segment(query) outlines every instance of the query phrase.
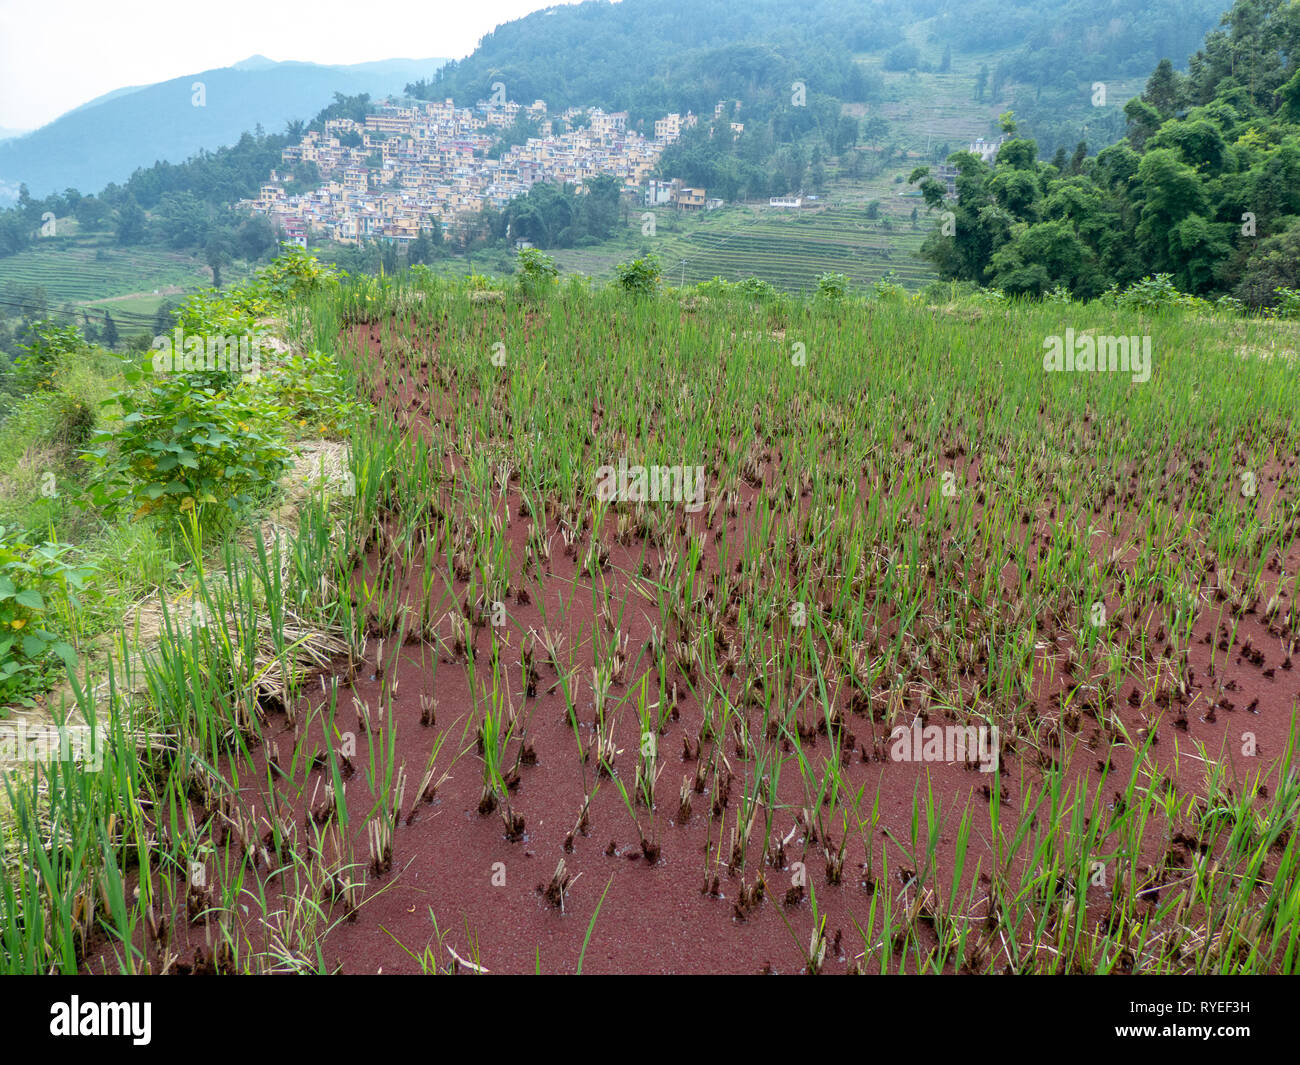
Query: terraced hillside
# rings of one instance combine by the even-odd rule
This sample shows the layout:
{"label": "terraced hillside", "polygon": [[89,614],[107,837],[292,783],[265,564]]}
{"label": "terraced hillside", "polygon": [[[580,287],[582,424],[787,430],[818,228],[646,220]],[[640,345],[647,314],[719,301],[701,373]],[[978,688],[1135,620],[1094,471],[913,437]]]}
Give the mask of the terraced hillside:
{"label": "terraced hillside", "polygon": [[51,303],[87,303],[108,298],[171,288],[190,289],[211,284],[211,273],[194,257],[147,247],[116,248],[105,244],[48,240],[16,255],[0,259],[0,292],[7,283],[42,286]]}
{"label": "terraced hillside", "polygon": [[822,272],[832,271],[846,274],[857,284],[866,285],[892,270],[901,282],[915,287],[936,277],[931,268],[916,257],[925,229],[891,217],[896,212],[881,211],[881,220],[868,219],[863,206],[781,212],[768,210],[749,226],[722,233],[703,226],[682,243],[680,261],[675,248],[671,261],[675,263],[679,281],[683,273],[688,283],[719,275],[730,280],[754,275],[788,291],[811,290]]}
{"label": "terraced hillside", "polygon": [[[999,114],[1015,106],[1024,88],[1011,81],[977,102],[974,89],[980,67],[994,68],[1005,52],[955,53],[948,71],[937,70],[940,48],[928,39],[930,21],[911,26],[908,35],[936,69],[902,72],[885,70],[883,51],[861,53],[856,60],[884,80],[885,91],[879,104],[845,104],[844,112],[862,120],[882,118],[888,131],[876,140],[858,144],[859,165],[850,168],[850,153],[830,160],[831,179],[822,199],[828,205],[792,211],[758,206],[730,207],[700,216],[682,216],[660,209],[654,235],[643,236],[643,216],[633,210],[626,233],[595,247],[554,251],[562,268],[602,278],[612,277],[615,264],[643,251],[656,254],[672,284],[688,284],[717,276],[734,280],[755,275],[787,291],[809,291],[821,272],[844,272],[860,287],[890,273],[908,289],[917,289],[938,276],[919,255],[919,247],[936,220],[915,197],[903,196],[905,177],[915,165],[938,162],[976,138],[996,136]],[[1109,79],[1106,107],[1093,108],[1084,87],[1076,115],[1094,148],[1114,137],[1115,113],[1142,88],[1142,79]],[[865,206],[874,199],[880,217],[868,219]],[[919,205],[916,224],[910,214]]]}
{"label": "terraced hillside", "polygon": [[[917,254],[931,223],[918,199],[894,196],[878,201],[878,218],[869,218],[866,202],[832,201],[831,205],[788,209],[752,206],[726,208],[697,218],[681,219],[664,210],[657,211],[654,235],[640,238],[642,219],[634,214],[629,232],[636,232],[638,242],[629,237],[612,246],[558,251],[555,256],[564,269],[580,271],[599,278],[612,277],[613,265],[639,249],[656,255],[670,283],[688,284],[718,276],[731,281],[756,276],[787,292],[811,291],[820,273],[844,272],[856,286],[865,287],[892,270],[898,283],[917,289],[938,276]],[[919,204],[921,211],[914,227],[910,211]]]}
{"label": "terraced hillside", "polygon": [[[1036,96],[1032,87],[1010,79],[993,93],[991,84],[982,99],[976,100],[975,86],[981,67],[992,72],[1013,50],[953,51],[949,71],[937,69],[942,46],[928,39],[934,20],[909,26],[906,36],[933,67],[929,70],[893,71],[885,67],[883,50],[860,53],[855,59],[883,79],[886,93],[879,104],[845,104],[845,112],[860,118],[881,117],[890,125],[887,140],[922,159],[946,145],[949,151],[963,149],[971,139],[998,135],[997,117],[1006,110],[1018,110],[1022,134],[1039,140],[1042,150],[1051,151],[1044,138],[1050,133],[1023,112],[1026,104]],[[1123,104],[1143,90],[1145,77],[1118,77],[1109,68],[1086,69],[1080,76],[1077,105],[1057,117],[1077,123],[1079,132],[1095,152],[1124,134]],[[1099,79],[1107,86],[1104,102],[1094,106],[1092,84]],[[1173,57],[1181,67],[1186,56]]]}

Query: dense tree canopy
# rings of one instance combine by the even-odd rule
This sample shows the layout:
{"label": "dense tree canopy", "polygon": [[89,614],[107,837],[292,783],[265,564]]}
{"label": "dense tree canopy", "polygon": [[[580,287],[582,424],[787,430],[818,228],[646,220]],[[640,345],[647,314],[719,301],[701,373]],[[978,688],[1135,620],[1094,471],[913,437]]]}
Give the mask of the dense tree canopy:
{"label": "dense tree canopy", "polygon": [[[877,0],[869,4],[809,0],[793,14],[787,0],[760,0],[738,7],[729,0],[590,0],[542,11],[496,28],[470,57],[409,88],[415,95],[473,104],[502,83],[509,99],[544,99],[553,113],[572,106],[627,110],[631,126],[649,133],[651,120],[669,111],[694,111],[702,120],[663,152],[658,172],[731,200],[824,188],[833,157],[850,159],[842,172],[856,177],[860,144],[887,156],[896,148],[890,124],[872,109],[860,122],[842,104],[883,99],[885,84],[861,52],[894,69],[946,69],[956,55],[995,48],[1004,51],[993,70],[982,65],[972,91],[996,99],[1013,83],[1020,128],[1034,132],[1007,140],[994,167],[959,152],[956,203],[943,204],[943,185],[921,174],[922,191],[932,209],[953,210],[954,223],[928,240],[924,251],[944,274],[1037,294],[1061,284],[1082,295],[1164,269],[1192,292],[1235,291],[1253,302],[1268,302],[1271,281],[1292,276],[1286,261],[1300,207],[1300,83],[1297,4],[1274,0],[1240,0],[1182,74],[1175,66],[1213,22],[1221,0]],[[297,122],[280,134],[246,133],[237,144],[177,164],[159,163],[91,197],[71,189],[0,213],[0,257],[28,247],[47,214],[76,218],[85,231],[110,233],[121,243],[147,242],[200,252],[218,269],[230,258],[263,256],[276,245],[269,223],[234,216],[228,205],[253,194],[306,126]],[[613,181],[586,188],[539,187],[501,212],[484,211],[461,236],[466,243],[523,239],[547,248],[602,240],[620,206]],[[1102,69],[1109,75],[1151,71],[1145,92],[1121,107],[1099,108],[1087,127],[1092,144],[1113,144],[1093,160],[1061,115]],[[333,117],[363,118],[373,107],[370,97],[338,95],[309,127]],[[424,235],[408,253],[418,262],[443,254],[441,242]],[[534,133],[531,122],[504,131],[493,153]],[[319,178],[309,163],[291,174],[290,189],[310,187]],[[902,33],[924,19],[925,33]]]}
{"label": "dense tree canopy", "polygon": [[[280,165],[282,149],[303,135],[300,128],[270,135],[260,129],[243,135],[235,145],[201,153],[180,164],[161,162],[138,170],[122,185],[110,184],[96,196],[84,195],[74,189],[35,200],[22,189],[16,206],[0,213],[0,258],[30,246],[48,212],[59,218],[74,217],[86,232],[111,231],[120,244],[159,243],[175,249],[202,249],[218,234],[241,254],[256,248],[259,256],[277,248],[273,239],[267,247],[266,227],[246,228],[247,220],[234,216],[229,207],[239,199],[253,197],[272,169]],[[327,117],[363,115],[370,105],[368,96],[346,97],[336,94],[335,102],[312,122],[318,129]]]}
{"label": "dense tree canopy", "polygon": [[739,6],[730,0],[590,0],[586,3],[550,8],[502,25],[484,37],[471,57],[443,66],[432,80],[409,86],[415,95],[430,99],[449,97],[468,104],[491,95],[493,83],[502,82],[510,99],[528,102],[543,98],[552,110],[594,106],[627,111],[633,124],[648,122],[670,111],[709,113],[719,99],[742,99],[746,115],[761,119],[790,98],[792,81],[804,81],[809,91],[852,101],[868,100],[880,83],[851,58],[854,51],[886,48],[901,40],[901,27],[945,6],[938,0],[881,0],[868,6],[835,0],[811,0],[792,9],[786,0],[755,0]]}
{"label": "dense tree canopy", "polygon": [[950,157],[959,169],[956,203],[944,204],[943,186],[922,170],[913,175],[932,210],[952,211],[953,217],[927,240],[922,252],[947,276],[992,285],[1012,293],[1039,295],[1059,285],[1084,298],[1157,272],[1169,273],[1182,290],[1198,294],[1233,294],[1257,307],[1270,304],[1279,285],[1291,286],[1297,273],[1294,256],[1300,235],[1300,6],[1287,0],[1239,0],[1181,75],[1167,62],[1158,63],[1142,95],[1125,106],[1129,135],[1085,163],[1078,155],[1062,170],[1063,152],[1051,164],[1036,160],[1033,142],[1019,137],[1004,143],[992,168],[966,152]]}
{"label": "dense tree canopy", "polygon": [[511,201],[495,220],[495,235],[502,239],[525,240],[541,248],[569,247],[603,240],[609,237],[619,219],[620,206],[619,182],[612,177],[602,176],[587,182],[581,194],[569,185],[538,183],[526,194]]}

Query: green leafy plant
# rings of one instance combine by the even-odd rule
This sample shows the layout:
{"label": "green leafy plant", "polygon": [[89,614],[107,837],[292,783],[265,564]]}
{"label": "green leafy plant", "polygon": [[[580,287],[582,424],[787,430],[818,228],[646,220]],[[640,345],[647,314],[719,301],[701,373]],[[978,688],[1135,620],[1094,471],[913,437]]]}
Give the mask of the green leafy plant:
{"label": "green leafy plant", "polygon": [[771,283],[757,277],[747,277],[735,282],[729,281],[717,275],[708,280],[697,283],[694,287],[695,293],[706,298],[715,299],[733,298],[739,296],[752,301],[764,303],[779,301],[783,294]]}
{"label": "green leafy plant", "polygon": [[818,301],[825,302],[841,302],[848,296],[849,278],[844,273],[826,272],[818,276],[815,296]]}
{"label": "green leafy plant", "polygon": [[332,357],[316,348],[307,352],[288,354],[273,361],[249,387],[274,407],[283,411],[291,430],[297,429],[300,435],[331,437],[347,433],[361,407],[348,397],[348,391]]}
{"label": "green leafy plant", "polygon": [[873,293],[877,299],[886,300],[905,299],[907,294],[905,289],[895,281],[896,271],[890,270],[872,284]]}
{"label": "green leafy plant", "polygon": [[[190,296],[175,313],[176,331],[156,339],[151,360],[143,366],[128,365],[123,374],[128,386],[107,401],[121,408],[121,422],[104,428],[92,438],[83,456],[101,469],[88,497],[111,513],[125,508],[135,516],[192,514],[224,525],[261,495],[270,494],[287,463],[286,425],[313,434],[342,434],[350,425],[355,408],[331,358],[319,350],[263,357],[261,320],[338,282],[339,272],[298,248],[288,248],[249,285],[224,292],[210,290]],[[374,280],[382,296],[388,294],[383,278]]]}
{"label": "green leafy plant", "polygon": [[1124,308],[1149,311],[1169,307],[1181,307],[1191,309],[1209,309],[1211,305],[1206,301],[1182,292],[1176,287],[1170,274],[1161,273],[1146,277],[1122,290],[1111,294],[1116,305]]}
{"label": "green leafy plant", "polygon": [[617,283],[624,291],[638,295],[650,295],[656,291],[661,281],[661,268],[654,256],[645,256],[626,263],[619,264],[615,267]]}
{"label": "green leafy plant", "polygon": [[1274,290],[1278,298],[1274,309],[1277,317],[1288,319],[1300,319],[1300,291],[1283,286]]}
{"label": "green leafy plant", "polygon": [[289,302],[302,300],[320,291],[337,286],[346,274],[295,246],[284,244],[282,253],[271,263],[258,272],[255,290],[274,302]]}
{"label": "green leafy plant", "polygon": [[71,667],[75,665],[76,655],[73,647],[48,627],[48,618],[54,601],[61,598],[70,605],[75,605],[77,592],[83,587],[87,569],[70,565],[64,559],[70,547],[51,543],[30,546],[17,537],[13,531],[0,526],[0,717],[5,715],[4,705],[18,702],[31,705],[30,692],[43,688],[52,665],[51,655]]}
{"label": "green leafy plant", "polygon": [[89,347],[76,326],[62,326],[52,321],[44,320],[33,323],[34,338],[22,348],[27,353],[14,361],[16,391],[20,393],[35,390],[48,382],[59,362],[68,356],[88,351]]}
{"label": "green leafy plant", "polygon": [[264,293],[249,287],[238,287],[227,291],[203,290],[188,296],[177,309],[174,315],[174,325],[187,334],[219,336],[238,335],[248,332],[257,318],[270,315],[274,310],[273,301]]}
{"label": "green leafy plant", "polygon": [[521,293],[528,299],[539,299],[555,286],[559,271],[554,259],[535,248],[524,248],[518,252],[518,280]]}
{"label": "green leafy plant", "polygon": [[736,283],[735,288],[746,297],[761,302],[775,301],[782,298],[782,293],[773,285],[769,282],[756,277],[746,277]]}
{"label": "green leafy plant", "polygon": [[138,517],[159,513],[170,517],[193,510],[200,515],[217,515],[219,522],[250,505],[257,488],[273,485],[286,465],[289,451],[275,425],[283,412],[251,382],[242,382],[227,392],[193,383],[184,372],[151,372],[133,368],[124,373],[129,385],[144,385],[142,389],[129,388],[113,397],[124,413],[121,423],[98,432],[85,456],[103,471],[92,487],[91,499],[111,513],[125,507]]}

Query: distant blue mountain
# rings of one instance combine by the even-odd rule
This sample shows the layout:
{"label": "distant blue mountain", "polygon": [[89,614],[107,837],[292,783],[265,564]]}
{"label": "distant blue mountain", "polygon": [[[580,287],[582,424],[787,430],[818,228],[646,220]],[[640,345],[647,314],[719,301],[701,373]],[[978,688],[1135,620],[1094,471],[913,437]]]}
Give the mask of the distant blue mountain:
{"label": "distant blue mountain", "polygon": [[[26,183],[34,198],[73,187],[84,193],[97,192],[110,182],[122,182],[138,168],[151,166],[158,161],[180,162],[198,152],[231,144],[260,124],[268,132],[281,131],[290,120],[309,120],[332,101],[335,91],[351,95],[366,92],[376,97],[402,92],[405,85],[433,75],[445,59],[395,59],[336,67],[302,62],[276,62],[257,55],[239,63],[151,85],[119,89],[87,102],[35,131],[6,140],[0,129],[0,206],[15,200],[20,183]],[[203,106],[194,106],[200,82]]]}

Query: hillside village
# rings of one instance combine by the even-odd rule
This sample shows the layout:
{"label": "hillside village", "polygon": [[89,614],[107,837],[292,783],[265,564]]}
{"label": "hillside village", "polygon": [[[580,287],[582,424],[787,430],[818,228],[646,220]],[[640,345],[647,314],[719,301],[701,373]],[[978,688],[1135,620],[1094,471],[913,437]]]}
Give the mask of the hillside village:
{"label": "hillside village", "polygon": [[[573,108],[551,117],[543,100],[531,104],[479,102],[474,108],[458,108],[449,100],[405,105],[386,101],[360,123],[346,117],[328,120],[323,131],[312,130],[281,154],[285,169],[273,171],[256,198],[237,205],[271,218],[289,243],[305,246],[308,235],[348,245],[380,238],[408,244],[423,232],[446,238],[460,218],[486,207],[501,208],[539,182],[568,183],[581,190],[586,180],[608,174],[648,205],[699,209],[720,205],[720,200],[708,200],[704,189],[651,178],[664,148],[699,121],[697,115],[672,113],[655,121],[653,140],[627,128],[627,113]],[[490,159],[489,151],[522,119],[535,124],[538,134]],[[314,163],[323,181],[317,188],[290,194],[290,170],[303,163]],[[732,122],[733,133],[740,134],[744,125]],[[723,113],[724,103],[717,104],[715,118]]]}
{"label": "hillside village", "polygon": [[[568,183],[581,192],[585,182],[601,174],[618,178],[624,192],[648,206],[699,210],[720,207],[724,201],[677,178],[652,178],[664,148],[700,121],[698,115],[672,113],[655,120],[653,140],[627,128],[627,112],[572,108],[552,117],[542,99],[529,104],[480,101],[472,108],[458,108],[450,98],[440,102],[399,103],[385,100],[360,123],[350,118],[333,118],[282,152],[283,169],[273,170],[255,199],[241,200],[237,206],[268,217],[288,243],[306,247],[309,236],[350,246],[376,239],[406,244],[426,235],[450,239],[461,220],[485,208],[500,209],[539,182]],[[490,157],[503,134],[523,120],[534,125],[539,134]],[[316,188],[291,193],[294,167],[313,163],[322,180]],[[973,140],[968,149],[986,162],[993,162],[1005,136],[993,141]],[[955,200],[957,168],[947,163],[934,169],[950,200]],[[799,208],[806,202],[802,195],[770,198],[770,208]],[[715,106],[713,121],[724,121],[725,101]],[[743,132],[743,123],[729,122],[733,136]]]}

